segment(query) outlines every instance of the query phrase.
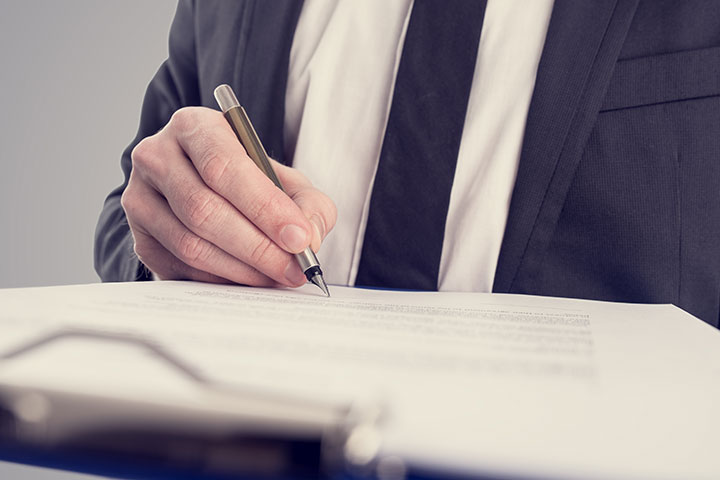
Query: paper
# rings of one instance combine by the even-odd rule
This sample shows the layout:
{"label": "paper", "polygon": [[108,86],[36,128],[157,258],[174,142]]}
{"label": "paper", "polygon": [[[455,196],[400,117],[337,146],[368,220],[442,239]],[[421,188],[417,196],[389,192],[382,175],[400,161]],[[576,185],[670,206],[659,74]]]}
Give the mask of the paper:
{"label": "paper", "polygon": [[[383,452],[422,467],[459,473],[522,475],[532,478],[720,478],[720,457],[717,445],[720,421],[720,332],[672,306],[646,306],[520,296],[459,293],[406,293],[332,287],[332,299],[324,298],[310,285],[297,291],[260,289],[181,282],[146,282],[138,283],[0,290],[0,353],[51,330],[79,328],[136,335],[157,342],[217,382],[336,400],[370,396],[386,403],[388,414],[383,427]],[[62,389],[101,389],[104,394],[188,397],[192,388],[168,366],[129,346],[69,339],[46,347],[22,361],[0,363],[0,382],[39,382]],[[55,369],[37,368],[50,360]]]}

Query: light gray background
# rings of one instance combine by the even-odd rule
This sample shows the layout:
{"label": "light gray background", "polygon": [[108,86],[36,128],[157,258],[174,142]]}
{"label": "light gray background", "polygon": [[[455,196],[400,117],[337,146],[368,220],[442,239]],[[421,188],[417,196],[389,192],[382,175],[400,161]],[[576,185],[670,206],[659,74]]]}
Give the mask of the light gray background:
{"label": "light gray background", "polygon": [[[167,35],[176,4],[175,0],[3,0],[0,16],[0,287],[70,284],[99,281],[92,267],[92,247],[95,224],[104,198],[110,190],[122,182],[119,161],[122,150],[134,137],[145,87],[167,54]],[[0,478],[16,480],[85,479],[89,477],[0,462]]]}
{"label": "light gray background", "polygon": [[119,160],[122,151],[135,135],[145,86],[167,55],[167,35],[176,4],[176,0],[3,0],[0,16],[0,288],[97,282],[98,278],[93,270],[92,247],[95,224],[105,196],[122,181]]}

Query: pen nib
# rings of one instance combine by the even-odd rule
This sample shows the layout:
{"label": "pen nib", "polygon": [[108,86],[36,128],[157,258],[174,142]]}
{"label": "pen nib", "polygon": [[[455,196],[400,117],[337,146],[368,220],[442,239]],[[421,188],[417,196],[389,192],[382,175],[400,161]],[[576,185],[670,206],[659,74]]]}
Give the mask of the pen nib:
{"label": "pen nib", "polygon": [[321,274],[316,274],[309,280],[323,291],[327,297],[331,297],[327,286]]}

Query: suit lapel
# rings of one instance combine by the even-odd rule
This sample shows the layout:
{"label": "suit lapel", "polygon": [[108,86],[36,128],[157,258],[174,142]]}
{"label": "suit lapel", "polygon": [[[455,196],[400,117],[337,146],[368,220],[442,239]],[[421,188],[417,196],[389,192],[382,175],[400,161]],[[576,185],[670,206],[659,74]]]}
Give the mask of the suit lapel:
{"label": "suit lapel", "polygon": [[511,202],[508,220],[495,276],[493,292],[531,292],[535,273],[541,265],[543,253],[552,235],[577,165],[597,115],[615,64],[639,0],[596,0],[590,1],[556,0],[538,70],[535,88],[529,111],[517,178]]}
{"label": "suit lapel", "polygon": [[246,11],[245,28],[241,28],[244,38],[240,39],[239,59],[233,80],[238,92],[239,99],[247,111],[261,140],[270,156],[284,163],[283,133],[286,90],[290,50],[302,6],[302,0],[251,0]]}

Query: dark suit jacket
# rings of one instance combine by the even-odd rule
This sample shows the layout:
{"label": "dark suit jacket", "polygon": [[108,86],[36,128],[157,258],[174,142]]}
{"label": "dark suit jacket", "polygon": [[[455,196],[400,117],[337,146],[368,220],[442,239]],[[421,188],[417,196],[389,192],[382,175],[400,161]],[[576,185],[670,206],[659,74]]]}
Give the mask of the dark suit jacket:
{"label": "dark suit jacket", "polygon": [[[494,283],[493,291],[637,302],[672,302],[717,327],[720,307],[720,2],[713,0],[556,0],[531,102],[518,173]],[[95,266],[103,281],[148,279],[132,252],[132,241],[119,200],[131,169],[130,151],[139,140],[158,131],[178,108],[197,104],[216,108],[212,93],[216,85],[227,82],[237,90],[270,154],[284,163],[282,131],[289,51],[302,2],[292,0],[180,1],[170,35],[170,54],[148,87],[137,137],[121,157],[125,183],[108,196],[96,231]]]}

